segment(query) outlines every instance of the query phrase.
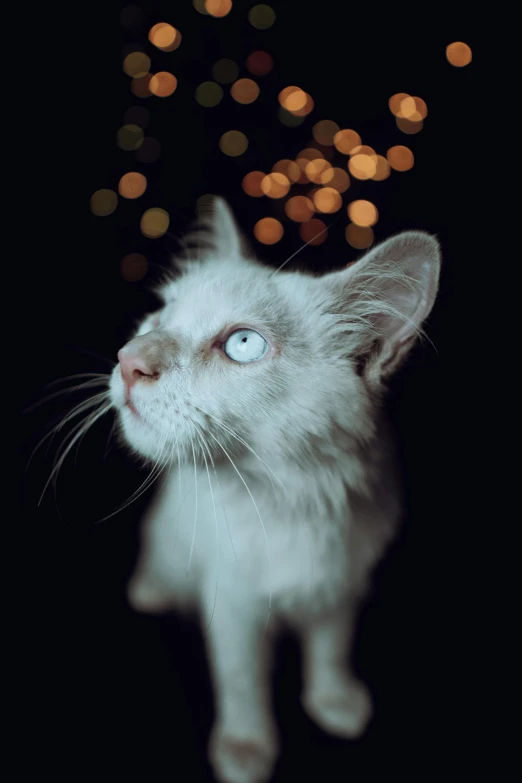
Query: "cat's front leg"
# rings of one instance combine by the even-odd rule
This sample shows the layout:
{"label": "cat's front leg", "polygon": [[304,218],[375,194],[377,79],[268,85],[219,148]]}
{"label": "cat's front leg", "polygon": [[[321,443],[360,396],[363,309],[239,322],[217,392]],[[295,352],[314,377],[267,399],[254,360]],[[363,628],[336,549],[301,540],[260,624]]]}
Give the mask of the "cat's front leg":
{"label": "cat's front leg", "polygon": [[270,779],[278,748],[276,729],[270,708],[269,653],[270,640],[265,628],[267,615],[265,607],[255,606],[236,585],[236,592],[219,588],[216,599],[214,590],[210,588],[204,602],[203,623],[213,680],[216,716],[209,747],[209,754],[216,778],[222,783],[265,783]]}
{"label": "cat's front leg", "polygon": [[365,729],[372,714],[372,703],[367,687],[352,674],[349,663],[350,649],[355,628],[355,608],[346,605],[336,610],[300,626],[303,646],[304,680],[303,706],[313,720],[327,732],[347,738],[359,736]]}

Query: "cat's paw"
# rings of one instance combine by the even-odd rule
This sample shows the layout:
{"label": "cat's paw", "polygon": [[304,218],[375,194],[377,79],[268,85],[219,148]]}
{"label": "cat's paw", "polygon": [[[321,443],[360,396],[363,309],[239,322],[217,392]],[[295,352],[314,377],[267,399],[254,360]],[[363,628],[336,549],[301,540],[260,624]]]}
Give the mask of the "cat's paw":
{"label": "cat's paw", "polygon": [[267,783],[270,779],[278,752],[277,742],[273,733],[267,732],[251,735],[227,732],[215,727],[212,733],[209,748],[209,757],[217,780],[221,783]]}
{"label": "cat's paw", "polygon": [[361,682],[355,679],[350,679],[334,689],[319,691],[307,694],[303,698],[303,706],[313,721],[325,731],[331,734],[349,739],[358,737],[364,732],[372,716],[373,711],[371,696],[366,686]]}
{"label": "cat's paw", "polygon": [[132,608],[139,612],[150,613],[152,614],[165,612],[171,607],[172,599],[164,590],[150,580],[141,577],[140,579],[132,579],[127,588],[127,598]]}

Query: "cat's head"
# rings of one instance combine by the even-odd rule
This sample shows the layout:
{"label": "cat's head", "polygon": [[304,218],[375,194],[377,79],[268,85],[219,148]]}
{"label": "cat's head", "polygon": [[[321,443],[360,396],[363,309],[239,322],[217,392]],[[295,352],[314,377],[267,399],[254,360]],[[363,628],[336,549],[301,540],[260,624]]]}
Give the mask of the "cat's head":
{"label": "cat's head", "polygon": [[161,286],[162,309],[144,319],[135,336],[120,350],[110,385],[111,398],[119,414],[124,440],[142,456],[163,462],[168,460],[236,456],[250,448],[261,454],[304,460],[323,442],[326,449],[335,432],[344,432],[361,441],[371,436],[377,402],[385,381],[409,351],[433,305],[438,286],[440,258],[437,240],[422,232],[406,232],[385,241],[349,267],[318,277],[297,272],[275,271],[245,255],[240,236],[228,207],[218,198],[207,231],[199,234],[193,261],[183,262],[181,274]]}

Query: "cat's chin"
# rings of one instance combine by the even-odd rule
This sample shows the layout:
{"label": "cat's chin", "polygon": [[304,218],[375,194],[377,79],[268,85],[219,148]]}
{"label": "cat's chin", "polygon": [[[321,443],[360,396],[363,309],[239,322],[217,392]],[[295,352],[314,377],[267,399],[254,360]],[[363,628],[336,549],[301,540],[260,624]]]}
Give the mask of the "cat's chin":
{"label": "cat's chin", "polygon": [[149,424],[138,413],[133,411],[129,406],[126,405],[118,411],[123,439],[130,448],[141,456],[150,459],[157,459],[160,455],[160,451],[158,448],[158,438]]}

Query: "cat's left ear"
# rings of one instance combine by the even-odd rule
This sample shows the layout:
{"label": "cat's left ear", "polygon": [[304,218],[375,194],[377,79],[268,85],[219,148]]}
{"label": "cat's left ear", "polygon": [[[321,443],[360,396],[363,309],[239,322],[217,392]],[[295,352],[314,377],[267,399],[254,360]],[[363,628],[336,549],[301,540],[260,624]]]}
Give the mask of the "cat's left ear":
{"label": "cat's left ear", "polygon": [[230,208],[224,199],[220,197],[216,197],[212,205],[212,209],[210,219],[210,228],[212,235],[213,243],[220,257],[233,258],[243,257],[248,249],[247,243],[238,228]]}
{"label": "cat's left ear", "polygon": [[441,258],[438,240],[424,232],[408,231],[395,236],[372,249],[361,259],[342,271],[329,274],[322,278],[330,293],[330,302],[334,301],[334,308],[342,317],[348,331],[353,330],[353,336],[358,338],[357,361],[363,375],[370,384],[377,385],[397,368],[421,333],[421,326],[433,307],[438,288]]}

